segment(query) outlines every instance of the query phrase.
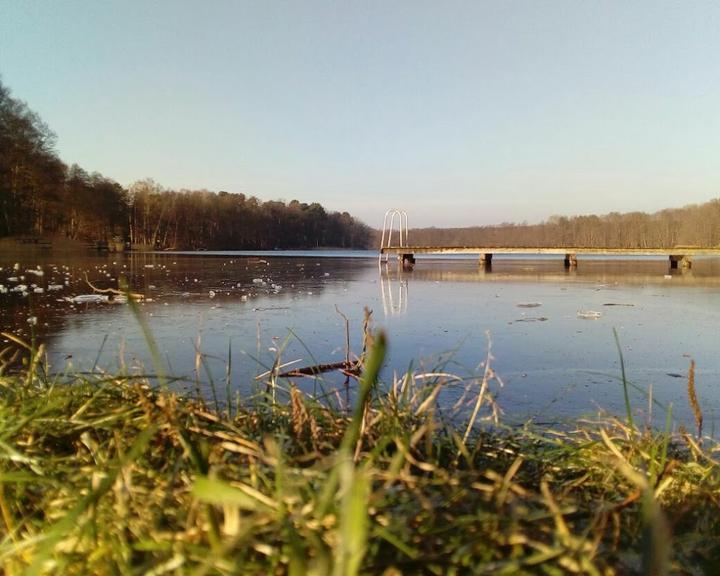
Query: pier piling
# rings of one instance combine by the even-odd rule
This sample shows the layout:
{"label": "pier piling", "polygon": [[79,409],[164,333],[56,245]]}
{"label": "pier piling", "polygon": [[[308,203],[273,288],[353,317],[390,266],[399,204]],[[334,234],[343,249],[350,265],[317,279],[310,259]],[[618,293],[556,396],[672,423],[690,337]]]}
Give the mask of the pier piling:
{"label": "pier piling", "polygon": [[566,253],[564,259],[564,264],[565,268],[576,268],[577,266],[577,255],[574,253]]}
{"label": "pier piling", "polygon": [[669,255],[670,269],[679,269],[677,268],[686,269],[690,269],[692,266],[692,262],[691,258],[686,255]]}
{"label": "pier piling", "polygon": [[414,254],[410,253],[404,253],[401,257],[403,269],[408,270],[412,270],[415,264],[415,259]]}

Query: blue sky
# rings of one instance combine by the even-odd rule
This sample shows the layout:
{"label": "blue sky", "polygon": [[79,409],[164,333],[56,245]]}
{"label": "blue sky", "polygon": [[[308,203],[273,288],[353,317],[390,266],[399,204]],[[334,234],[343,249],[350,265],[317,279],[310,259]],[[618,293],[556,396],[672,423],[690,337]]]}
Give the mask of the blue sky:
{"label": "blue sky", "polygon": [[60,158],[127,184],[150,176],[166,187],[226,190],[271,199],[318,201],[333,210],[345,210],[378,227],[387,207],[407,209],[411,225],[457,226],[541,220],[555,214],[650,210],[705,201],[720,195],[720,2],[453,1],[219,1],[58,1],[0,0],[0,75],[13,94],[36,109],[57,134]]}

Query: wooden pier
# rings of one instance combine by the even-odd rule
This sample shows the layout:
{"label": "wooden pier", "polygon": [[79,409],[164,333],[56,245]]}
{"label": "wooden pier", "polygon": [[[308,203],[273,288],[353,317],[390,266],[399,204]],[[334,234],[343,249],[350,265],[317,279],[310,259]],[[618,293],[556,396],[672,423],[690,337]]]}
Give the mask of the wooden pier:
{"label": "wooden pier", "polygon": [[678,246],[671,248],[604,248],[582,247],[501,247],[479,246],[420,246],[404,245],[402,246],[385,246],[380,248],[380,258],[387,258],[391,255],[396,255],[406,268],[411,268],[415,263],[415,256],[419,254],[428,255],[444,255],[477,254],[479,258],[479,263],[486,268],[491,268],[493,255],[498,254],[538,255],[545,254],[562,256],[566,268],[576,267],[578,262],[578,255],[619,256],[667,256],[671,269],[691,269],[693,256],[720,256],[720,248],[704,248],[692,246]]}
{"label": "wooden pier", "polygon": [[[720,256],[720,247],[708,248],[697,246],[682,245],[664,248],[569,247],[565,246],[533,247],[479,246],[430,246],[410,245],[408,241],[409,230],[407,213],[403,210],[390,209],[385,212],[380,245],[379,261],[388,261],[390,255],[396,255],[401,262],[404,268],[411,269],[416,264],[415,256],[420,254],[427,255],[449,255],[472,254],[478,255],[480,265],[489,270],[492,266],[492,258],[496,254],[543,255],[562,255],[565,268],[576,268],[578,263],[577,255],[618,256],[664,256],[668,258],[670,269],[691,269],[693,256]],[[396,217],[398,222],[398,244],[393,244],[393,234]]]}

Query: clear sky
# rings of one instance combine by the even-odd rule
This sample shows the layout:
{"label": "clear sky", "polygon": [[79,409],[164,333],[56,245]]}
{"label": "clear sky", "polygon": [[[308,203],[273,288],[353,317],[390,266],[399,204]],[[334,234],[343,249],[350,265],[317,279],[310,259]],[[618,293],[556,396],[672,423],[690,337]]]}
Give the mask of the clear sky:
{"label": "clear sky", "polygon": [[318,201],[331,210],[346,210],[377,227],[387,207],[407,209],[411,225],[456,226],[542,220],[552,215],[659,209],[720,197],[720,3],[687,1],[405,1],[298,1],[0,0],[0,75],[13,94],[35,109],[58,135],[58,152],[63,160],[106,175],[125,185],[149,176],[168,188],[203,188],[239,192],[265,199]]}

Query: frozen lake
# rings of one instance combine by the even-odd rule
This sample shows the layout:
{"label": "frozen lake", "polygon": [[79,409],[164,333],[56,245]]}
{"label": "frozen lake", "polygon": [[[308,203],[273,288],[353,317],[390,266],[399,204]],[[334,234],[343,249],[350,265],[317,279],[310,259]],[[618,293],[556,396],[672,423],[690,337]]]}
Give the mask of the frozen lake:
{"label": "frozen lake", "polygon": [[[63,299],[92,292],[83,275],[99,288],[116,287],[121,275],[149,300],[141,305],[170,374],[183,377],[182,389],[194,390],[196,383],[207,396],[213,381],[220,396],[225,394],[228,359],[231,355],[230,383],[233,394],[248,395],[260,384],[254,377],[269,368],[278,356],[293,367],[342,361],[345,356],[345,323],[335,307],[350,319],[351,350],[361,352],[364,308],[372,310],[373,326],[387,330],[390,344],[384,379],[409,368],[438,369],[462,376],[476,372],[492,346],[492,366],[504,383],[497,396],[508,420],[519,422],[531,417],[542,422],[597,413],[601,409],[623,416],[624,408],[618,352],[612,329],[618,332],[628,377],[637,388],[632,394],[633,407],[641,418],[648,418],[648,392],[657,403],[652,410],[656,422],[664,420],[664,407],[672,402],[675,419],[693,429],[686,378],[691,358],[697,362],[696,385],[708,433],[713,433],[720,404],[720,357],[716,351],[720,325],[720,260],[697,258],[691,272],[669,271],[665,259],[623,260],[580,259],[577,270],[564,270],[561,258],[517,258],[496,256],[491,273],[481,269],[474,258],[420,259],[413,272],[400,271],[394,262],[379,268],[375,252],[275,253],[159,253],[77,256],[47,255],[1,256],[0,284],[12,292],[0,294],[0,320],[5,330],[30,335],[29,317],[38,319],[34,329],[48,348],[52,369],[153,370],[144,337],[127,304],[71,303]],[[204,355],[199,377],[195,375],[197,349]],[[15,287],[27,285],[26,296]]]}

